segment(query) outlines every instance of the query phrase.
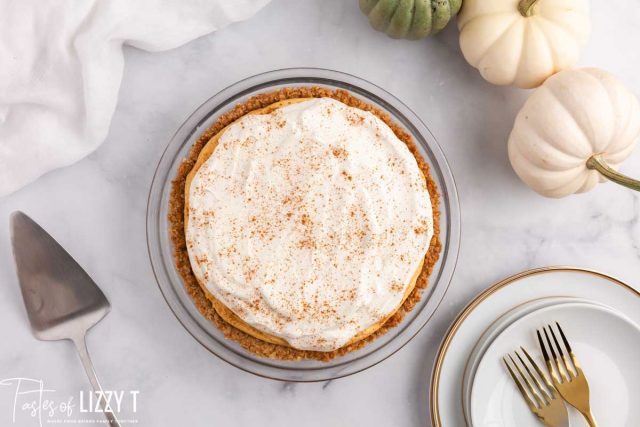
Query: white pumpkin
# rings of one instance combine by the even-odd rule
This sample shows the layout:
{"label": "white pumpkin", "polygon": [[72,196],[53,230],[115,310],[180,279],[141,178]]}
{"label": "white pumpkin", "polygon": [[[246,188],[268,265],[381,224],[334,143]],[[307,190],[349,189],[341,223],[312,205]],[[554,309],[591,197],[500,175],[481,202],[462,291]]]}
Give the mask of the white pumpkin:
{"label": "white pumpkin", "polygon": [[458,19],[461,49],[466,60],[479,71],[485,80],[498,85],[514,85],[521,88],[531,88],[539,86],[548,77],[561,70],[571,67],[577,62],[581,48],[586,41],[590,31],[589,8],[589,0],[464,0]]}
{"label": "white pumpkin", "polygon": [[551,77],[530,96],[517,116],[508,143],[509,159],[515,171],[524,182],[540,194],[550,197],[561,197],[590,190],[600,181],[604,181],[606,177],[615,182],[640,191],[640,183],[614,171],[631,153],[640,135],[640,105],[637,98],[612,75],[600,69],[589,68],[563,71]]}

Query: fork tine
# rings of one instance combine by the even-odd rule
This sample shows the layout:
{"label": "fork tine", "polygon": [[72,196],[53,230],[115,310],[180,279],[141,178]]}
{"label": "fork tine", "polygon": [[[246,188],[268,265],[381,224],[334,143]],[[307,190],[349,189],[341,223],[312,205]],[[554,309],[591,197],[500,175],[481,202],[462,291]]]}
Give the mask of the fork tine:
{"label": "fork tine", "polygon": [[[552,384],[551,381],[547,375],[539,366],[524,347],[520,347],[529,361],[545,384],[549,393],[550,393],[551,397],[556,397],[556,392],[555,388]],[[540,337],[539,333],[537,337]],[[543,387],[540,388],[543,389]]]}
{"label": "fork tine", "polygon": [[557,359],[557,355],[549,337],[547,330],[547,326],[546,325],[543,329],[547,343],[550,349],[552,356],[554,360]]}
{"label": "fork tine", "polygon": [[[528,366],[520,355],[516,350],[515,352],[516,356],[524,367],[529,376],[533,381],[536,385],[545,403],[545,404],[549,404],[552,398],[548,393],[544,386],[540,382],[537,378],[531,371]],[[521,347],[522,351],[524,349]]]}
{"label": "fork tine", "polygon": [[529,395],[525,390],[524,386],[520,380],[510,366],[505,357],[503,357],[503,361],[507,368],[510,374],[521,394],[530,408],[534,412],[538,409],[536,405],[532,400]]}
{"label": "fork tine", "polygon": [[571,347],[561,327],[557,321],[556,325],[560,333],[563,342],[570,356],[577,373],[581,370],[580,364],[579,364],[575,355],[573,352]]}
{"label": "fork tine", "polygon": [[555,373],[554,369],[553,364],[549,355],[540,331],[541,330],[536,330],[537,338],[538,338],[539,346],[542,352],[544,360],[550,375],[556,383],[560,382]]}
{"label": "fork tine", "polygon": [[560,356],[557,360],[556,363],[564,368],[564,372],[566,376],[567,381],[569,381],[576,376],[572,368],[569,367],[570,363],[562,348],[557,339],[554,331],[552,325],[548,325],[550,332],[556,347]]}
{"label": "fork tine", "polygon": [[548,354],[546,355],[547,359],[547,365],[551,374],[552,378],[558,383],[563,383],[564,377],[561,372],[559,367],[557,364],[557,357],[554,349],[547,332],[546,327],[543,327],[543,330],[547,344],[552,356],[550,359]]}
{"label": "fork tine", "polygon": [[558,322],[555,322],[558,329],[561,335],[561,337],[566,349],[569,351],[567,352],[572,352],[572,349],[561,327]]}
{"label": "fork tine", "polygon": [[539,330],[536,330],[537,337],[538,339],[539,345],[543,354],[544,359],[547,364],[550,360],[550,359],[545,346]]}
{"label": "fork tine", "polygon": [[542,407],[547,405],[547,401],[539,395],[535,387],[528,377],[524,373],[520,368],[510,354],[509,358],[522,378],[523,378],[531,394],[538,405],[538,407]]}

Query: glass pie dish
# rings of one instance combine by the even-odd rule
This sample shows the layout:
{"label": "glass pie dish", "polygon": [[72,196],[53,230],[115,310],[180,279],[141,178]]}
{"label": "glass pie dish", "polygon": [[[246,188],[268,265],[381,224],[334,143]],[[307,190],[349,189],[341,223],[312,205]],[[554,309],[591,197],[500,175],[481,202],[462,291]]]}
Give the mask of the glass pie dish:
{"label": "glass pie dish", "polygon": [[[160,160],[153,178],[148,201],[146,226],[148,250],[153,270],[160,289],[168,305],[185,329],[201,344],[218,357],[241,369],[263,377],[294,382],[324,381],[357,373],[374,365],[389,357],[410,341],[433,316],[449,285],[458,256],[460,233],[460,215],[458,199],[453,176],[442,151],[430,131],[407,106],[380,87],[354,76],[334,71],[310,68],[296,68],[271,71],[242,80],[226,88],[205,102],[188,117],[171,139]],[[420,301],[404,318],[401,323],[362,348],[326,362],[313,360],[286,361],[262,358],[246,350],[234,341],[226,339],[221,331],[199,312],[185,288],[175,265],[168,218],[171,183],[181,162],[200,135],[222,115],[238,104],[253,96],[287,87],[316,86],[333,90],[342,89],[389,114],[393,120],[412,136],[420,154],[430,167],[432,176],[440,193],[440,237],[442,252],[429,278],[429,286],[423,291]]]}

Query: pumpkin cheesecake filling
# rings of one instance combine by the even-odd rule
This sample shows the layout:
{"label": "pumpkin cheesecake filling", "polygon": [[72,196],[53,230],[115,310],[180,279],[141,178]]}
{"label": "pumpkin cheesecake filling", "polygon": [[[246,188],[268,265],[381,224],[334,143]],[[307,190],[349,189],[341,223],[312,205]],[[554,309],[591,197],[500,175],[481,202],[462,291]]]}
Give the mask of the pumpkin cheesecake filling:
{"label": "pumpkin cheesecake filling", "polygon": [[[428,173],[407,144],[376,114],[348,105],[329,96],[303,96],[280,100],[250,110],[211,133],[198,149],[196,158],[182,183],[178,178],[174,183],[173,197],[182,186],[184,215],[183,223],[184,243],[192,274],[215,313],[218,321],[253,339],[250,343],[238,341],[258,354],[284,359],[308,357],[328,359],[385,330],[389,320],[399,313],[409,299],[415,305],[416,283],[423,287],[440,250],[437,234],[437,205],[437,193]],[[273,348],[257,351],[253,347],[260,342]]]}

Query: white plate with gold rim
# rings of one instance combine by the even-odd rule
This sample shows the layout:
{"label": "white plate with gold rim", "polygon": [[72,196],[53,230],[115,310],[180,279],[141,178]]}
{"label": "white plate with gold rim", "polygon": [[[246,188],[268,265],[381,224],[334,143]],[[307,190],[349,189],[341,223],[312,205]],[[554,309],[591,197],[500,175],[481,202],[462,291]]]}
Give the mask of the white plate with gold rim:
{"label": "white plate with gold rim", "polygon": [[[506,370],[501,358],[523,345],[543,370],[544,366],[535,331],[553,322],[559,322],[571,345],[589,382],[591,409],[599,424],[604,426],[635,427],[640,419],[640,408],[637,404],[635,396],[640,396],[640,373],[637,368],[637,363],[640,359],[640,327],[622,313],[602,305],[582,302],[576,302],[549,306],[535,310],[514,321],[495,338],[483,356],[473,383],[471,401],[471,418],[473,427],[537,427],[541,424],[529,409]],[[572,408],[568,408],[572,426],[586,425],[581,415]]]}
{"label": "white plate with gold rim", "polygon": [[471,353],[466,364],[462,383],[463,401],[462,403],[465,419],[470,425],[471,392],[475,379],[476,372],[485,353],[499,335],[513,323],[517,321],[521,318],[535,311],[548,307],[579,302],[590,304],[600,305],[600,304],[584,298],[567,297],[547,297],[533,300],[517,306],[507,312],[494,321],[488,329],[481,335]]}
{"label": "white plate with gold rim", "polygon": [[640,292],[625,283],[605,274],[590,270],[573,267],[546,267],[523,272],[510,277],[492,286],[475,298],[458,316],[447,333],[440,347],[434,366],[431,383],[430,404],[432,422],[435,427],[461,427],[466,425],[462,408],[462,379],[467,361],[479,337],[500,316],[514,307],[535,299],[557,296],[584,298],[599,302],[621,312],[636,323],[640,323]]}

